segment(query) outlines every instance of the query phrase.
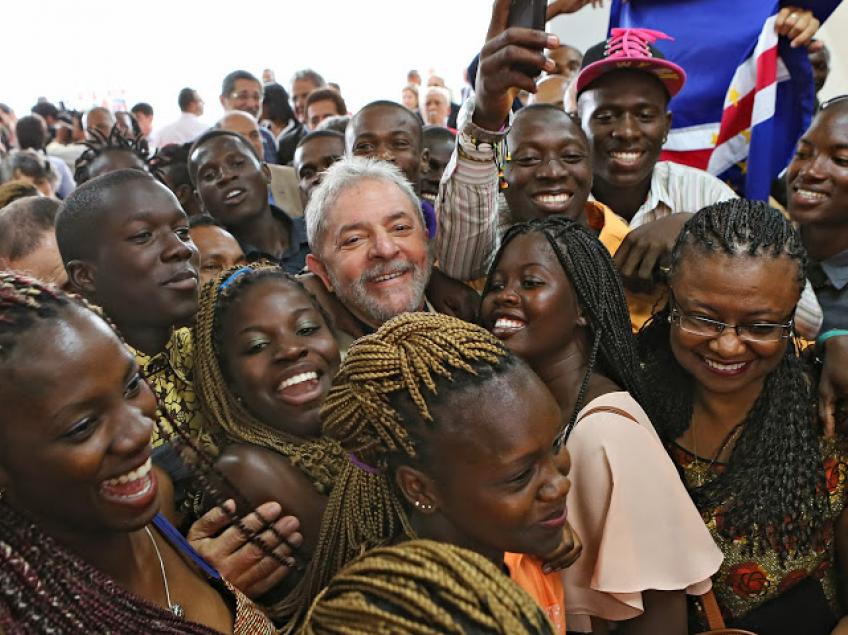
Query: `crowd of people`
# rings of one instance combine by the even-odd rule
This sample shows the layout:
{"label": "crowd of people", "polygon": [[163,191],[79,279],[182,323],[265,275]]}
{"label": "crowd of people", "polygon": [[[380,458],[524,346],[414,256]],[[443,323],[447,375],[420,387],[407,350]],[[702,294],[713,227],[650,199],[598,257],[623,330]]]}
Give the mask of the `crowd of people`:
{"label": "crowd of people", "polygon": [[[179,92],[180,119],[159,127],[147,102],[120,113],[98,106],[78,114],[42,101],[20,118],[0,103],[0,527],[0,635],[47,633],[315,633],[679,635],[704,632],[803,635],[848,634],[848,242],[848,97],[821,102],[780,183],[784,203],[747,200],[708,172],[659,159],[671,125],[670,99],[684,87],[687,73],[652,46],[654,32],[623,28],[583,53],[545,32],[509,26],[510,0],[495,0],[485,44],[467,72],[469,88],[457,104],[441,78],[411,71],[394,101],[379,99],[350,114],[340,89],[310,68],[296,73],[286,90],[266,68],[260,78],[240,69],[225,75],[219,99],[226,114],[211,128],[201,122],[205,101],[192,87]],[[828,48],[812,38],[819,23],[803,8],[783,7],[777,33],[809,48],[818,91],[827,77]],[[551,4],[548,17],[598,2],[572,0]]]}

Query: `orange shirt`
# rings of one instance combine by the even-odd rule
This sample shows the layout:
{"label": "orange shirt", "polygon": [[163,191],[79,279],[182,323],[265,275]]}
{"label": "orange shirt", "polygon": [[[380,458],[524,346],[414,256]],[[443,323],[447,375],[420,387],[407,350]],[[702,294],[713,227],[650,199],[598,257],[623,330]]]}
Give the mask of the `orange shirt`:
{"label": "orange shirt", "polygon": [[504,562],[510,573],[510,578],[529,595],[533,598],[544,611],[554,627],[557,635],[566,635],[566,620],[563,583],[559,572],[543,573],[541,563],[537,558],[524,554],[507,552],[504,556]]}
{"label": "orange shirt", "polygon": [[[597,201],[588,201],[586,205],[587,220],[590,227],[599,231],[599,239],[613,257],[630,229],[626,221],[616,214],[607,206]],[[665,303],[666,295],[664,286],[651,294],[642,294],[625,291],[633,331],[637,332],[653,313]]]}

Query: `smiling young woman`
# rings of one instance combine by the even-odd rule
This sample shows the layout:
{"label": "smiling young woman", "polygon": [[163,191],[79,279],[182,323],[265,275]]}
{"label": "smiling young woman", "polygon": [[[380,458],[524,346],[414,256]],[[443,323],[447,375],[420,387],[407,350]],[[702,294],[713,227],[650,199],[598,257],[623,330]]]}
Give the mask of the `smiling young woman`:
{"label": "smiling young woman", "polygon": [[571,534],[566,522],[565,503],[569,488],[567,453],[553,447],[561,422],[559,408],[540,380],[501,344],[482,329],[452,317],[433,313],[410,313],[389,320],[372,335],[358,339],[349,350],[321,412],[324,433],[340,443],[351,459],[337,481],[325,512],[318,546],[300,587],[288,597],[295,627],[316,595],[344,565],[367,549],[418,537],[450,543],[477,552],[502,568],[506,551],[547,557],[571,548]]}
{"label": "smiling young woman", "polygon": [[713,583],[717,597],[728,624],[762,633],[829,633],[836,619],[834,523],[846,505],[845,474],[848,462],[843,439],[825,440],[816,427],[815,377],[798,356],[792,337],[793,315],[805,281],[806,255],[798,233],[780,213],[759,202],[735,200],[701,209],[685,226],[671,255],[670,302],[640,334],[640,345],[651,380],[659,430],[725,559]]}
{"label": "smiling young woman", "polygon": [[562,573],[570,629],[576,632],[604,632],[614,623],[617,633],[632,635],[650,633],[681,634],[686,632],[685,595],[707,592],[709,576],[717,570],[721,558],[665,452],[643,404],[648,401],[621,283],[609,253],[589,229],[567,218],[554,216],[513,226],[495,257],[484,292],[481,314],[483,324],[540,377],[561,406],[563,436],[572,459],[572,491],[569,496],[570,521],[585,546],[580,559]]}
{"label": "smiling young woman", "polygon": [[0,431],[0,632],[12,635],[27,633],[121,632],[126,633],[270,634],[274,629],[266,617],[199,559],[161,515],[158,476],[151,468],[151,440],[156,402],[130,352],[103,317],[67,296],[31,280],[6,272],[0,274],[0,399],[4,405]]}
{"label": "smiling young woman", "polygon": [[[215,465],[242,491],[252,506],[274,500],[299,520],[304,538],[303,555],[308,558],[316,542],[327,496],[331,491],[346,460],[339,444],[321,435],[319,412],[340,362],[338,346],[323,313],[301,285],[277,266],[255,264],[226,270],[203,287],[194,335],[196,385],[211,432],[223,449]],[[276,597],[285,593],[289,579],[276,593]]]}

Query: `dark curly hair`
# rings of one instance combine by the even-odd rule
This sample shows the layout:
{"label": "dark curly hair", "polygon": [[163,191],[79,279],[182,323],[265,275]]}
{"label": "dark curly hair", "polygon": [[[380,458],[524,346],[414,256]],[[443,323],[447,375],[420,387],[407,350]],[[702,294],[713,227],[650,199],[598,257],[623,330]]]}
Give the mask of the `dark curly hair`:
{"label": "dark curly hair", "polygon": [[648,411],[650,405],[635,341],[631,333],[630,318],[622,284],[616,268],[607,250],[589,230],[579,223],[562,216],[551,216],[514,225],[508,230],[494,259],[486,281],[483,296],[491,292],[492,277],[506,248],[518,236],[535,233],[541,234],[551,247],[576,293],[578,302],[588,321],[592,345],[590,356],[574,409],[563,434],[566,440],[584,403],[590,377],[595,372],[600,372],[628,392]]}
{"label": "dark curly hair", "polygon": [[117,126],[113,126],[108,136],[95,129],[90,129],[89,133],[95,138],[84,142],[86,149],[75,162],[74,179],[79,186],[92,178],[91,167],[97,158],[109,152],[127,152],[136,156],[145,170],[155,175],[150,165],[148,143],[140,134],[133,138],[125,138]]}
{"label": "dark curly hair", "polygon": [[[730,455],[725,471],[701,486],[689,488],[699,510],[720,509],[725,520],[717,530],[730,540],[741,535],[748,536],[753,553],[768,548],[775,549],[782,557],[815,544],[821,537],[821,524],[828,507],[824,479],[820,441],[816,428],[815,407],[816,389],[809,369],[798,353],[797,347],[789,345],[778,367],[768,375],[761,393],[744,419],[740,436]],[[770,258],[787,257],[797,264],[795,281],[801,291],[805,279],[806,255],[798,233],[780,213],[763,202],[735,199],[704,208],[686,223],[672,251],[670,279],[671,283],[682,262],[701,256],[718,253],[739,257]],[[650,381],[652,408],[658,415],[652,420],[665,443],[674,442],[690,427],[693,413],[694,378],[679,364],[670,348],[670,310],[667,305],[645,325],[638,336],[639,349]]]}

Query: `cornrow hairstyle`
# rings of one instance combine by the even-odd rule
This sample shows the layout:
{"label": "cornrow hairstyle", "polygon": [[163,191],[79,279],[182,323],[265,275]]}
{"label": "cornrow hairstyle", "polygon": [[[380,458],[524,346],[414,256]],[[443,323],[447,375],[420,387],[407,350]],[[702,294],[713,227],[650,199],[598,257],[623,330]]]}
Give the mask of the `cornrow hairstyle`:
{"label": "cornrow hairstyle", "polygon": [[[209,635],[218,631],[176,617],[168,610],[132,594],[108,576],[53,539],[24,513],[14,508],[0,496],[0,631],[8,635],[26,635],[32,633],[119,632],[129,635],[143,635],[149,633],[188,633]],[[81,306],[98,312],[80,299],[67,295],[52,287],[11,272],[0,272],[0,363],[5,363],[21,339],[21,335],[39,320],[54,319],[70,306]]]}
{"label": "cornrow hairstyle", "polygon": [[333,490],[324,514],[317,545],[303,578],[287,598],[283,616],[294,629],[303,618],[307,608],[316,595],[345,564],[365,550],[395,542],[402,537],[415,538],[403,497],[397,490],[390,471],[397,463],[416,459],[423,447],[423,433],[436,425],[429,407],[445,400],[451,391],[482,384],[488,379],[513,367],[517,360],[503,344],[483,329],[450,316],[434,313],[407,313],[388,320],[373,334],[359,339],[351,345],[321,410],[323,434],[337,441],[350,454]]}
{"label": "cornrow hairstyle", "polygon": [[346,460],[339,444],[323,436],[317,439],[302,438],[261,421],[247,410],[230,388],[232,382],[223,363],[222,325],[225,317],[244,295],[244,291],[262,281],[273,280],[282,281],[301,290],[319,311],[318,305],[302,284],[277,266],[259,263],[228,269],[204,286],[201,293],[196,321],[193,331],[194,351],[195,386],[207,421],[221,430],[211,430],[213,437],[225,436],[229,442],[245,442],[272,450],[281,454],[306,475],[320,493],[329,494]]}
{"label": "cornrow hairstyle", "polygon": [[[816,388],[796,346],[788,346],[780,365],[767,376],[761,393],[743,421],[741,433],[722,474],[689,492],[700,510],[720,508],[724,518],[717,530],[731,540],[740,535],[748,537],[753,554],[772,547],[782,558],[793,552],[802,552],[823,537],[821,523],[828,509],[819,436],[815,428]],[[806,255],[798,233],[782,215],[763,202],[736,199],[705,207],[686,223],[671,253],[671,284],[682,263],[713,254],[764,259],[786,257],[797,263],[796,283],[801,294],[806,274]],[[677,361],[670,347],[670,308],[666,306],[638,333],[639,348],[651,386],[655,428],[666,443],[672,443],[691,426],[695,381]]]}
{"label": "cornrow hairstyle", "polygon": [[603,374],[629,393],[651,414],[649,397],[638,354],[636,342],[632,334],[628,308],[619,274],[608,251],[592,232],[579,223],[562,216],[552,216],[513,225],[506,233],[491,266],[483,292],[484,296],[490,292],[493,275],[506,248],[518,236],[536,233],[541,234],[549,244],[576,294],[578,303],[587,319],[592,344],[586,372],[582,381],[574,408],[562,435],[562,442],[566,441],[582,408],[591,375],[596,372]]}
{"label": "cornrow hairstyle", "polygon": [[334,577],[312,605],[301,635],[332,635],[343,632],[349,635],[372,635],[378,623],[383,631],[399,635],[465,635],[469,633],[553,635],[553,629],[538,604],[492,563],[480,554],[449,544],[425,540],[412,540],[394,546],[374,549],[353,561]]}
{"label": "cornrow hairstyle", "polygon": [[111,130],[108,136],[95,129],[90,129],[89,133],[94,138],[83,142],[87,149],[82,153],[75,163],[74,179],[78,186],[92,178],[91,167],[95,160],[104,155],[111,152],[127,152],[133,154],[140,162],[144,169],[152,174],[154,173],[149,162],[149,148],[147,140],[139,134],[133,138],[125,138],[116,124]]}

